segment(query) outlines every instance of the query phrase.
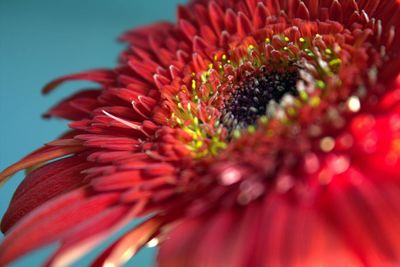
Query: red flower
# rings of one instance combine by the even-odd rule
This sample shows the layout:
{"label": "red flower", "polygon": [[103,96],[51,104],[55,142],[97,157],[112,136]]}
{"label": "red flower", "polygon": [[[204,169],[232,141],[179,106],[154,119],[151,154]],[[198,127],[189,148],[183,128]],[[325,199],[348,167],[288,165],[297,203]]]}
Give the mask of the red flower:
{"label": "red flower", "polygon": [[145,222],[128,232],[101,255],[94,264],[113,266],[122,264],[146,243],[159,244],[158,266],[395,266],[400,266],[400,48],[400,2],[396,0],[245,0],[197,0],[179,8],[177,24],[160,23],[128,32],[121,38],[131,46],[121,55],[119,67],[112,70],[96,70],[64,77],[51,83],[44,89],[45,94],[64,81],[83,79],[98,82],[102,87],[98,90],[82,91],[61,102],[45,115],[72,120],[69,132],[1,172],[0,182],[20,169],[33,168],[17,190],[0,226],[6,237],[0,247],[0,265],[7,264],[36,248],[55,241],[61,244],[49,261],[48,265],[64,265],[76,259],[130,221],[141,216],[150,216]]}

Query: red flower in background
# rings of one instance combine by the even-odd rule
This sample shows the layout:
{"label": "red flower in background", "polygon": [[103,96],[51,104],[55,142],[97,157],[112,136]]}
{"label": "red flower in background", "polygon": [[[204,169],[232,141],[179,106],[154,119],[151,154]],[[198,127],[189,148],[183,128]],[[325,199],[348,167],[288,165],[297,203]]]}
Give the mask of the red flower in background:
{"label": "red flower in background", "polygon": [[29,155],[0,174],[0,182],[20,169],[34,168],[17,189],[1,224],[5,239],[0,246],[0,265],[4,265],[41,246],[54,242],[61,244],[49,261],[48,265],[64,265],[73,261],[136,217],[150,216],[145,222],[129,231],[99,256],[94,265],[117,266],[125,262],[147,243],[160,245],[158,266],[396,266],[400,265],[400,42],[400,2],[396,0],[245,0],[197,0],[179,8],[177,24],[160,23],[128,32],[121,39],[130,45],[121,56],[119,66],[112,70],[96,70],[64,77],[53,82],[44,89],[45,94],[64,81],[87,80],[100,83],[101,89],[82,91],[61,102],[46,115],[71,120],[70,129],[65,135]]}

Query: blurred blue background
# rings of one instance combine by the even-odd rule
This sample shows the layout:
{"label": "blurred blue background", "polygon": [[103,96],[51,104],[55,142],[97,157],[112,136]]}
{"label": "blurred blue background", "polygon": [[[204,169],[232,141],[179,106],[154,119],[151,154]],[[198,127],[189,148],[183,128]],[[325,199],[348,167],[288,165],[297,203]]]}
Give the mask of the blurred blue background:
{"label": "blurred blue background", "polygon": [[[45,83],[59,76],[99,67],[115,67],[117,55],[125,46],[116,42],[116,38],[123,32],[131,28],[161,20],[174,20],[176,4],[187,2],[183,0],[149,0],[145,1],[133,0],[30,0],[0,0],[0,150],[0,169],[3,169],[28,153],[61,134],[66,128],[67,122],[59,120],[45,120],[40,117],[48,108],[61,99],[87,84],[79,82],[65,84],[49,96],[42,96],[39,91]],[[54,247],[50,246],[25,257],[10,266],[41,266]],[[4,213],[14,190],[23,177],[23,173],[18,173],[13,179],[0,189],[0,214]],[[153,266],[155,250],[145,249],[134,259],[129,262],[127,266]],[[73,266],[87,266],[104,245],[95,252],[85,257]]]}

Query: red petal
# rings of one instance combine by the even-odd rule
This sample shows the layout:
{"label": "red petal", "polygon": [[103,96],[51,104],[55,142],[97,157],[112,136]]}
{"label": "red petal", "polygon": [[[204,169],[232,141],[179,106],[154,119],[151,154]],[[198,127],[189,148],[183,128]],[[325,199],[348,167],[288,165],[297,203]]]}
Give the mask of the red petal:
{"label": "red petal", "polygon": [[[254,203],[250,205],[242,212],[238,210],[234,216],[231,215],[231,221],[224,220],[226,222],[216,227],[218,223],[215,223],[203,238],[198,243],[199,247],[196,253],[194,261],[196,262],[194,266],[254,266],[248,264],[249,259],[252,258],[255,245],[255,240],[259,233],[259,229],[264,226],[259,225],[261,212],[259,203]],[[210,248],[210,244],[214,244],[212,248]]]}
{"label": "red petal", "polygon": [[[338,235],[342,236],[347,245],[349,250],[359,257],[366,266],[397,266],[400,261],[400,230],[398,226],[400,223],[400,195],[394,196],[393,192],[399,192],[400,188],[398,183],[390,183],[386,181],[382,181],[378,183],[373,182],[361,172],[353,168],[346,172],[333,178],[328,190],[324,193],[320,202],[322,213]],[[343,182],[347,182],[347,186],[343,188]]]}
{"label": "red petal", "polygon": [[92,266],[120,266],[122,265],[138,252],[138,250],[142,247],[158,232],[164,221],[161,217],[155,217],[146,221],[132,230],[127,233],[119,239],[114,243],[105,251],[93,262]]}
{"label": "red petal", "polygon": [[240,12],[239,11],[237,18],[237,27],[239,36],[244,37],[246,37],[247,36],[249,32],[253,32],[253,28],[251,23],[248,17],[244,14]]}
{"label": "red petal", "polygon": [[83,72],[76,74],[64,76],[53,81],[46,85],[43,89],[43,93],[47,94],[53,90],[62,83],[67,82],[65,81],[80,80],[85,80],[99,83],[106,86],[109,85],[115,84],[116,80],[116,74],[114,71],[105,69],[96,69],[98,70],[94,70]]}
{"label": "red petal", "polygon": [[86,90],[78,93],[64,100],[48,111],[44,116],[47,117],[58,117],[70,120],[79,120],[89,116],[93,110],[99,106],[96,98],[100,95],[100,90]]}
{"label": "red petal", "polygon": [[58,239],[65,237],[81,224],[112,206],[118,199],[119,194],[103,194],[98,196],[90,197],[85,188],[81,188],[56,198],[38,208],[25,217],[11,229],[0,246],[0,265],[5,265],[34,249],[47,244]]}
{"label": "red petal", "polygon": [[102,177],[99,177],[91,180],[91,184],[95,190],[102,191],[110,191],[114,190],[131,188],[140,183],[143,179],[142,175],[140,175],[140,171],[134,170],[136,171],[130,171],[120,172]]}
{"label": "red petal", "polygon": [[19,171],[36,165],[44,162],[64,156],[78,152],[84,149],[82,146],[64,146],[60,147],[44,146],[44,147],[36,151],[14,164],[4,170],[0,174],[0,185],[6,181],[10,176]]}
{"label": "red petal", "polygon": [[1,222],[1,230],[5,232],[21,218],[37,207],[60,194],[65,193],[81,185],[84,176],[80,172],[92,165],[80,157],[73,157],[62,159],[48,164],[30,173],[17,188],[10,205]]}
{"label": "red petal", "polygon": [[[400,254],[399,215],[400,200],[398,194],[400,187],[393,191],[393,185],[385,187],[385,190],[374,189],[378,186],[360,186],[343,189],[341,182],[339,188],[333,184],[331,193],[324,191],[324,198],[315,202],[320,206],[320,210],[311,203],[293,203],[284,195],[271,192],[264,198],[263,203],[252,203],[245,207],[237,207],[232,210],[216,210],[213,214],[191,219],[184,219],[183,223],[176,226],[161,245],[158,261],[161,267],[206,266],[309,266],[395,266]],[[343,174],[343,179],[348,179],[347,174]]]}
{"label": "red petal", "polygon": [[190,41],[192,41],[193,37],[197,34],[197,29],[188,21],[184,19],[181,19],[179,22],[179,26],[182,31],[188,39]]}
{"label": "red petal", "polygon": [[168,22],[161,22],[150,25],[142,27],[136,28],[124,34],[120,39],[125,42],[129,42],[129,43],[142,48],[145,49],[149,49],[149,42],[148,40],[150,35],[165,35],[173,26],[173,24]]}
{"label": "red petal", "polygon": [[209,16],[211,21],[211,25],[212,25],[217,35],[219,35],[224,28],[224,14],[220,6],[214,1],[210,1],[209,5],[208,6]]}
{"label": "red petal", "polygon": [[134,207],[122,206],[109,208],[105,211],[81,224],[77,227],[63,240],[61,245],[46,265],[51,266],[66,266],[74,261],[92,249],[102,241],[107,238],[118,230],[119,230],[137,216],[139,212],[141,212],[146,202],[138,202]]}
{"label": "red petal", "polygon": [[352,122],[350,126],[350,132],[353,134],[355,143],[355,161],[363,168],[377,175],[372,179],[399,179],[400,175],[400,104],[389,112],[388,113],[377,116],[362,114],[356,117]]}

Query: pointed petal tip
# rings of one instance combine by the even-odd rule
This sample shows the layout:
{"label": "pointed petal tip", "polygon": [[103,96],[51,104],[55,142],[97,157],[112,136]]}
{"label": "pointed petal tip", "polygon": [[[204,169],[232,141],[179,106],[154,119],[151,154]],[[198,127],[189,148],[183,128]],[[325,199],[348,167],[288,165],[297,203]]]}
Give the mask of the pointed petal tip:
{"label": "pointed petal tip", "polygon": [[68,81],[81,80],[89,81],[99,83],[103,85],[110,85],[114,83],[115,83],[116,78],[116,74],[112,70],[106,69],[96,69],[88,71],[87,71],[75,74],[64,76],[61,77],[50,82],[46,85],[43,87],[42,92],[43,94],[47,94],[54,90],[56,88],[63,83]]}
{"label": "pointed petal tip", "polygon": [[12,176],[16,173],[21,170],[26,169],[41,163],[77,152],[82,150],[84,148],[80,146],[74,146],[52,147],[48,148],[44,147],[44,151],[40,151],[40,150],[35,153],[31,154],[0,172],[0,187]]}

